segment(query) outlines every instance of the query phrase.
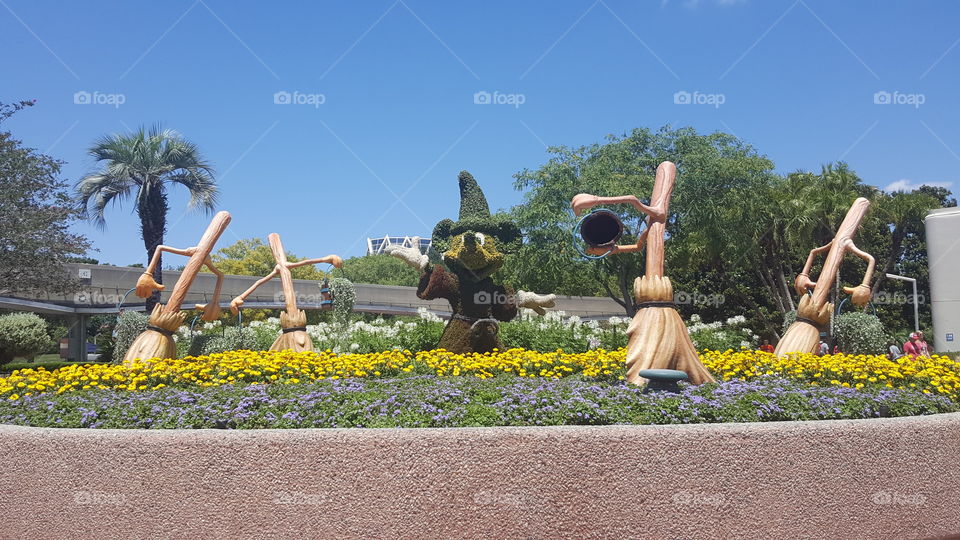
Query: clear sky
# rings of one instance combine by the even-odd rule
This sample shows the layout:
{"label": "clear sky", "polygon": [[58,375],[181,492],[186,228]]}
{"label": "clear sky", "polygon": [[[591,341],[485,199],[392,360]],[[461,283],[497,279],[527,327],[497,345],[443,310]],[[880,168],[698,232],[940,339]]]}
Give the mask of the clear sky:
{"label": "clear sky", "polygon": [[[952,1],[684,0],[621,2],[617,0],[441,2],[391,0],[356,2],[264,2],[213,0],[62,2],[43,0],[0,0],[0,102],[36,98],[37,104],[4,124],[27,144],[67,162],[62,173],[72,183],[96,167],[85,151],[98,136],[160,122],[197,143],[215,166],[222,191],[221,206],[235,217],[221,244],[278,231],[287,249],[301,256],[362,255],[366,236],[429,234],[438,219],[457,216],[457,172],[466,168],[478,179],[495,209],[521,202],[511,176],[525,168],[537,168],[549,158],[545,146],[590,144],[637,127],[692,126],[702,132],[727,131],[752,144],[785,173],[843,159],[870,183],[888,189],[930,183],[956,188],[960,166],[960,3]],[[127,206],[109,211],[106,231],[80,226],[100,251],[90,255],[117,265],[144,261],[135,218]],[[184,192],[174,190],[167,243],[180,247],[195,244],[208,218],[184,212]]]}

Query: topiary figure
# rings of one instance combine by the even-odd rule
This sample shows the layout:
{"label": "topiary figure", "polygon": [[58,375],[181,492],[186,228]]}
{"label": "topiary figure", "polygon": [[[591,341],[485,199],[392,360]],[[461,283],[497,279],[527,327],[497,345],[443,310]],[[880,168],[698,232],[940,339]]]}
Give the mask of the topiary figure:
{"label": "topiary figure", "polygon": [[428,300],[442,298],[449,300],[453,313],[437,346],[455,353],[485,352],[504,348],[499,338],[499,321],[511,321],[517,314],[519,307],[527,307],[544,315],[544,307],[554,307],[555,294],[541,295],[524,291],[516,291],[495,283],[491,277],[504,263],[504,252],[509,252],[519,247],[521,240],[520,229],[504,214],[491,215],[486,198],[474,178],[466,171],[461,171],[459,178],[461,204],[458,222],[445,218],[435,226],[432,238],[431,257],[423,254],[415,247],[388,246],[385,251],[422,272],[417,292],[417,297]]}

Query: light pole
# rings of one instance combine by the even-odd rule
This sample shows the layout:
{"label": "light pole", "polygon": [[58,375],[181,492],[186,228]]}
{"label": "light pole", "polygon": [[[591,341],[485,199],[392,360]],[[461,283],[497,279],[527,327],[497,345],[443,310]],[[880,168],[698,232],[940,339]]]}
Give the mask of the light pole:
{"label": "light pole", "polygon": [[919,304],[918,299],[916,279],[908,277],[888,273],[885,277],[891,279],[910,282],[912,284],[913,294],[914,312],[915,332],[920,332],[919,323]]}

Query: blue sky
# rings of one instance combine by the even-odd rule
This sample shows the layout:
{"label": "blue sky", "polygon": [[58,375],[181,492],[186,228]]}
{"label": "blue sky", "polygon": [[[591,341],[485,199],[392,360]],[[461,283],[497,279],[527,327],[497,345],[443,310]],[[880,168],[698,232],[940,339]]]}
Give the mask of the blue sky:
{"label": "blue sky", "polygon": [[[235,216],[221,244],[278,231],[287,249],[301,256],[362,255],[367,235],[428,234],[439,219],[457,215],[457,172],[471,170],[486,191],[492,207],[505,208],[522,201],[511,176],[524,168],[537,168],[549,158],[544,146],[589,144],[636,127],[692,126],[702,132],[727,131],[754,145],[785,173],[844,159],[870,184],[893,188],[927,183],[957,187],[960,162],[960,24],[960,2],[769,0],[492,2],[446,3],[411,0],[276,3],[199,0],[156,2],[55,2],[43,0],[0,0],[0,47],[3,51],[0,102],[35,98],[38,104],[5,123],[25,143],[67,161],[62,173],[72,183],[96,167],[85,150],[98,136],[160,122],[196,142],[216,167],[222,191],[221,206]],[[79,226],[101,252],[90,255],[118,265],[144,261],[136,218],[124,207],[109,211],[106,230]],[[183,212],[185,196],[174,190],[167,243],[180,247],[195,244],[208,218]]]}

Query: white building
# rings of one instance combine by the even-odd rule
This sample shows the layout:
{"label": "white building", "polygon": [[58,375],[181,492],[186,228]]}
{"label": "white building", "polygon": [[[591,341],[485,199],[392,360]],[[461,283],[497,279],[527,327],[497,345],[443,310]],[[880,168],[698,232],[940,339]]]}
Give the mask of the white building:
{"label": "white building", "polygon": [[950,207],[931,211],[925,219],[933,326],[934,348],[939,352],[960,351],[960,281],[957,277],[960,264],[960,208]]}
{"label": "white building", "polygon": [[380,238],[367,238],[367,255],[384,253],[384,249],[388,246],[393,245],[397,245],[405,247],[415,247],[425,254],[431,245],[431,237],[424,238],[417,236],[385,236]]}

